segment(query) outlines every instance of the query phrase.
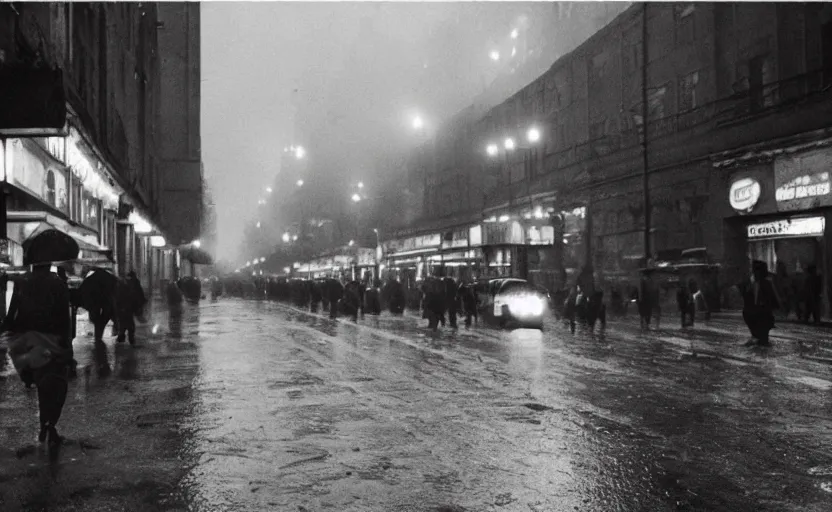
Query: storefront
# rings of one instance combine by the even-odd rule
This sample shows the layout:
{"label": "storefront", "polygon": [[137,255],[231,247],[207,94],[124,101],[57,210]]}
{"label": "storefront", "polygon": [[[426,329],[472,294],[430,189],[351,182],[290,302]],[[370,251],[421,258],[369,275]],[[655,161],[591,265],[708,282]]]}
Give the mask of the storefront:
{"label": "storefront", "polygon": [[832,281],[829,277],[832,270],[830,239],[826,230],[832,219],[832,188],[830,181],[830,170],[832,166],[832,152],[828,148],[780,156],[771,161],[735,172],[731,177],[728,199],[735,216],[726,220],[726,259],[746,259],[739,264],[735,261],[733,266],[747,272],[750,260],[764,261],[775,275],[774,280],[790,311],[796,311],[806,292],[806,284],[812,273],[820,275],[823,282],[822,315],[828,318],[830,314],[829,303]]}

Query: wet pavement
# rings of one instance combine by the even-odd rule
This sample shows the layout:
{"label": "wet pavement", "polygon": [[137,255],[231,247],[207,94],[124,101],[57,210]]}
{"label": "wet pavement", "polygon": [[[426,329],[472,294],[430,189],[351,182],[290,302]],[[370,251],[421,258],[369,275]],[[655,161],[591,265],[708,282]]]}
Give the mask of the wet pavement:
{"label": "wet pavement", "polygon": [[482,327],[429,333],[419,318],[387,316],[332,320],[271,302],[224,299],[186,307],[177,314],[156,310],[150,323],[140,328],[138,346],[116,345],[111,337],[98,349],[82,325],[75,343],[80,377],[72,383],[60,430],[68,438],[57,463],[50,463],[35,441],[37,420],[35,391],[26,391],[8,362],[0,371],[0,510],[389,511],[597,511],[708,510],[832,511],[832,367],[827,362],[832,331],[799,325],[779,325],[769,350],[741,347],[747,336],[736,318],[723,317],[684,331],[673,322],[645,334],[630,320],[612,321],[605,332],[572,334],[552,320],[543,332],[527,330],[504,332]]}

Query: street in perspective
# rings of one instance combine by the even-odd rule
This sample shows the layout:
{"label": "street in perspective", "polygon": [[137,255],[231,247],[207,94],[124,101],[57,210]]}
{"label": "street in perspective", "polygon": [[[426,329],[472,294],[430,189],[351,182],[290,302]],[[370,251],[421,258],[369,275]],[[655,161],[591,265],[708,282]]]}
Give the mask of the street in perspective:
{"label": "street in perspective", "polygon": [[290,511],[450,512],[525,511],[832,511],[832,239],[824,230],[832,215],[832,7],[824,3],[656,2],[292,2],[10,3],[0,4],[0,296],[0,511]]}

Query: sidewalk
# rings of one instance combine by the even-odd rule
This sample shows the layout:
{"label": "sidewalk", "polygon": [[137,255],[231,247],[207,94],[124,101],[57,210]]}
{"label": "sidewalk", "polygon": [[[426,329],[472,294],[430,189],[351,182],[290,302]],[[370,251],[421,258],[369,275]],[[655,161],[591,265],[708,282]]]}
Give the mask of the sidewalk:
{"label": "sidewalk", "polygon": [[[823,319],[817,324],[808,324],[797,319],[792,316],[786,319],[778,318],[775,322],[782,324],[803,325],[809,327],[832,329],[832,321]],[[743,322],[742,315],[742,311],[738,310],[727,310],[716,313],[712,313],[712,318],[728,318],[735,319],[740,322]]]}
{"label": "sidewalk", "polygon": [[[740,312],[729,312],[713,313],[707,322],[698,316],[694,326],[682,328],[678,315],[664,315],[661,320],[660,328],[648,331],[662,341],[699,354],[728,358],[744,362],[759,363],[761,359],[778,358],[798,358],[832,365],[832,333],[824,326],[809,325],[795,321],[777,320],[775,327],[771,332],[771,347],[743,346],[751,337]],[[639,318],[633,314],[626,317],[614,317],[608,320],[608,328],[623,328],[633,332],[641,332]]]}

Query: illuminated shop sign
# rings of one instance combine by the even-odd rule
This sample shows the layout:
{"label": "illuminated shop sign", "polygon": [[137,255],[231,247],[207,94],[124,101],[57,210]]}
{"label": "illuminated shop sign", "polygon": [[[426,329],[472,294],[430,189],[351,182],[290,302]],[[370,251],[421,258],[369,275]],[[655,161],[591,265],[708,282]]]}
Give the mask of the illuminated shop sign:
{"label": "illuminated shop sign", "polygon": [[776,193],[776,198],[777,202],[786,201],[824,196],[830,194],[830,181],[828,172],[817,173],[817,174],[801,176],[793,179],[777,188]]}
{"label": "illuminated shop sign", "polygon": [[749,225],[747,229],[747,235],[749,239],[753,239],[779,237],[823,236],[825,228],[825,219],[822,215],[815,217],[810,217],[787,219]]}
{"label": "illuminated shop sign", "polygon": [[752,178],[744,178],[734,182],[731,186],[729,194],[729,200],[732,207],[738,211],[750,211],[757,203],[761,194],[761,187],[759,182]]}

